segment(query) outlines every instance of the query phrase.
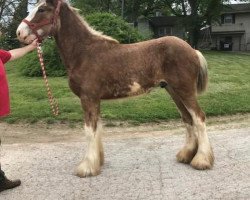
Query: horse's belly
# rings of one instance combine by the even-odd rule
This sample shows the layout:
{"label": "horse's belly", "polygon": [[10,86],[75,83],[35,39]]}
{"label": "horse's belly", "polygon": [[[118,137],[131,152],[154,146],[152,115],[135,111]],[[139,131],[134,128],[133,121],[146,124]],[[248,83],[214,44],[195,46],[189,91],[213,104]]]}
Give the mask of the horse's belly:
{"label": "horse's belly", "polygon": [[147,93],[150,91],[151,87],[142,87],[139,83],[135,82],[132,83],[134,84],[131,84],[125,87],[111,87],[106,89],[107,92],[104,92],[102,96],[102,99],[111,99],[124,98],[133,96],[137,96],[142,94]]}

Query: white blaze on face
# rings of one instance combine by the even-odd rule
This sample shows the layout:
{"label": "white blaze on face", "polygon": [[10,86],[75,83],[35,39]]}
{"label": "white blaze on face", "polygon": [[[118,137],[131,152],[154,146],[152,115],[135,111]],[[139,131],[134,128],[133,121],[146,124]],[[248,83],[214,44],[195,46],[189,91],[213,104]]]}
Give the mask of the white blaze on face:
{"label": "white blaze on face", "polygon": [[[20,38],[18,39],[24,40],[24,38],[28,38],[24,41],[28,42],[27,41],[29,42],[29,40],[34,40],[36,36],[33,34],[31,34],[32,32],[27,24],[23,22],[20,22],[22,23],[18,26],[17,30],[17,34],[19,31],[20,35],[18,37]],[[32,21],[35,16],[37,12],[39,7],[45,4],[45,2],[42,2],[36,6],[29,14],[25,19],[28,21]],[[42,29],[38,29],[40,30],[37,30],[37,32],[40,36],[43,32]],[[29,37],[30,35],[30,39]]]}

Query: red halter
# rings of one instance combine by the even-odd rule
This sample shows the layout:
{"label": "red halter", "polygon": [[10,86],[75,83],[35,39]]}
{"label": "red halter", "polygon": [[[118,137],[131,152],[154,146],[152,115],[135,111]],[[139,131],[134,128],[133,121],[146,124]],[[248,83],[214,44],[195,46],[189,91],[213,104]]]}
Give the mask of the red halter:
{"label": "red halter", "polygon": [[34,23],[29,21],[25,19],[22,20],[22,22],[26,23],[32,31],[36,36],[38,40],[39,43],[41,43],[43,39],[42,38],[38,33],[37,30],[42,27],[49,24],[53,24],[52,25],[50,33],[55,28],[57,21],[58,16],[60,11],[61,3],[62,5],[62,0],[57,0],[57,6],[54,13],[54,17],[53,15],[50,19],[45,19],[42,21],[38,23]]}

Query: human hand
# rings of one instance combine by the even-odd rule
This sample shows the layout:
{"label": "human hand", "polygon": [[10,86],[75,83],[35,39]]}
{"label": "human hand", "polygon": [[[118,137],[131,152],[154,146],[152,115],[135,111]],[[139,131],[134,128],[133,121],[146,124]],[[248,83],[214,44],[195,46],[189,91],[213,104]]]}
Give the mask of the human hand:
{"label": "human hand", "polygon": [[19,58],[22,57],[29,52],[34,50],[37,46],[38,39],[36,39],[33,41],[28,45],[21,48],[15,49],[9,51],[11,55],[11,59],[9,60],[14,60]]}
{"label": "human hand", "polygon": [[30,46],[31,51],[32,50],[36,48],[37,46],[38,39],[35,39],[32,43],[27,46]]}

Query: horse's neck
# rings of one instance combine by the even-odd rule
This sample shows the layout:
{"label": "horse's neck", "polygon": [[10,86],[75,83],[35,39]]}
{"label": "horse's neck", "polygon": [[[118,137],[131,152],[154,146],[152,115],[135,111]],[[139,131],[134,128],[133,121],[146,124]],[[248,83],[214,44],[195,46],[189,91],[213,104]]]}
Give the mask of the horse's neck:
{"label": "horse's neck", "polygon": [[[83,23],[81,21],[78,16],[75,15],[75,14],[68,6],[64,5],[61,9],[60,16],[61,20],[60,29],[56,35],[55,36],[56,42],[63,60],[66,67],[70,67],[70,62],[74,60],[78,57],[80,57],[76,55],[79,54],[79,50],[84,51],[86,52],[87,46],[90,44],[93,37],[87,26],[85,27]],[[83,58],[84,54],[80,56]]]}

